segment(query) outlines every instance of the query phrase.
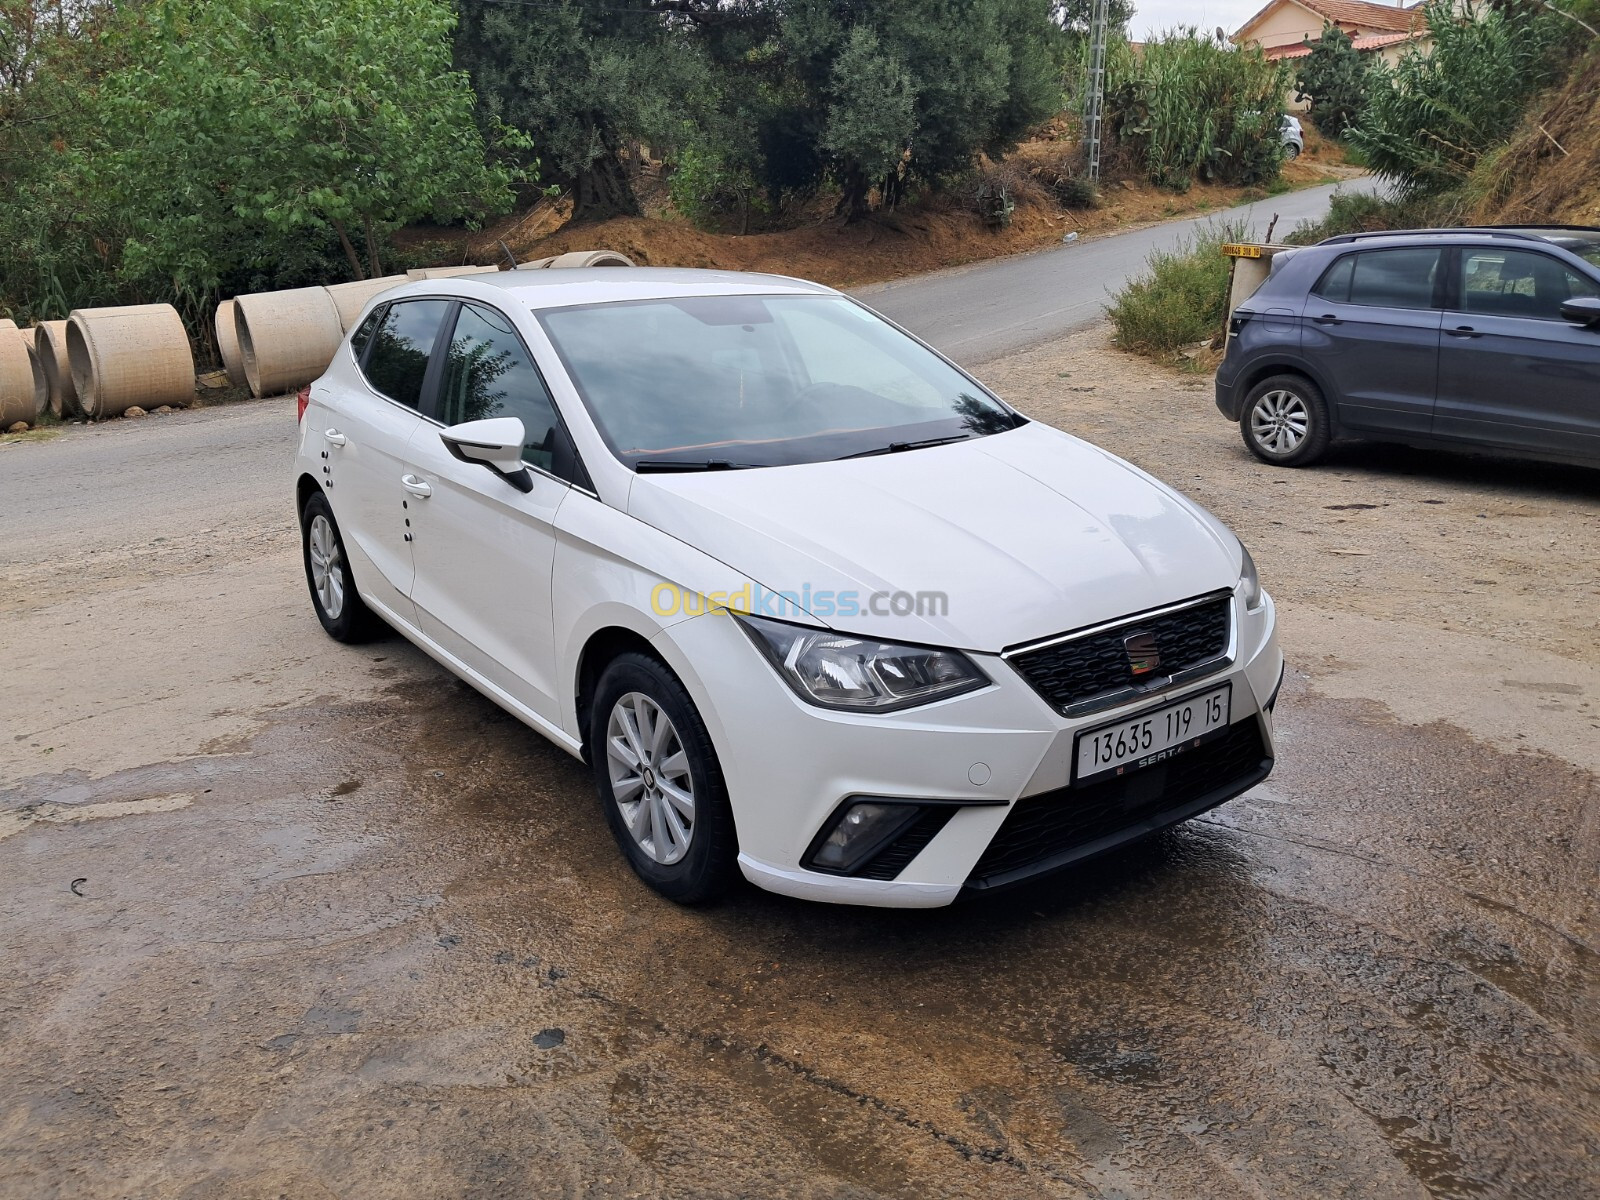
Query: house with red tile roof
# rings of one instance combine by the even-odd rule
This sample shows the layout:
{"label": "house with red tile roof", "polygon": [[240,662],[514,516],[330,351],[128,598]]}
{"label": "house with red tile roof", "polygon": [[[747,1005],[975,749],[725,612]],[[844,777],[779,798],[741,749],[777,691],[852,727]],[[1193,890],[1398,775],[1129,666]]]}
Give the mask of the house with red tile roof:
{"label": "house with red tile roof", "polygon": [[[1240,46],[1259,46],[1269,60],[1294,59],[1310,54],[1308,43],[1319,38],[1326,24],[1336,26],[1349,35],[1355,48],[1393,64],[1409,49],[1425,47],[1430,38],[1422,3],[1392,5],[1360,0],[1271,0],[1232,35],[1231,41]],[[1290,103],[1290,108],[1305,109],[1306,103]]]}

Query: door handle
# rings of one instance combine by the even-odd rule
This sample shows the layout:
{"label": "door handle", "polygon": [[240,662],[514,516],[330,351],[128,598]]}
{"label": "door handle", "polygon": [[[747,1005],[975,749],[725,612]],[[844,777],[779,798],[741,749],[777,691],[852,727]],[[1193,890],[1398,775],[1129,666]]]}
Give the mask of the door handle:
{"label": "door handle", "polygon": [[1338,325],[1343,323],[1342,319],[1333,314],[1324,314],[1313,318],[1314,322],[1321,325]]}
{"label": "door handle", "polygon": [[339,447],[346,445],[347,441],[347,437],[341,432],[335,428],[331,428],[326,430],[324,435],[327,442],[334,446]]}
{"label": "door handle", "polygon": [[401,478],[402,487],[409,493],[420,498],[426,498],[431,496],[432,490],[430,485],[413,474],[405,474]]}
{"label": "door handle", "polygon": [[1476,338],[1483,335],[1470,326],[1459,326],[1452,329],[1444,330],[1447,336],[1459,338]]}

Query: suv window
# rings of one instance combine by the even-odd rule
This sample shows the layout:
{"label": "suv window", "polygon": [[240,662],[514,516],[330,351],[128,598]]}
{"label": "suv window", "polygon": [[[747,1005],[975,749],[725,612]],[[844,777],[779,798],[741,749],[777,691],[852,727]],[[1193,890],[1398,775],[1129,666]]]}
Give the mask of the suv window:
{"label": "suv window", "polygon": [[1328,295],[1328,299],[1341,300],[1354,305],[1409,309],[1427,309],[1432,307],[1441,251],[1439,247],[1415,247],[1361,252],[1350,256],[1353,265],[1349,277],[1347,297]]}
{"label": "suv window", "polygon": [[1600,295],[1600,288],[1550,256],[1536,252],[1495,247],[1463,250],[1461,256],[1461,310],[1467,313],[1561,321],[1560,308],[1567,299]]}
{"label": "suv window", "polygon": [[372,342],[363,370],[368,381],[375,390],[408,407],[419,408],[429,356],[450,303],[442,299],[392,302],[372,336]]}
{"label": "suv window", "polygon": [[472,304],[462,304],[444,362],[440,399],[440,418],[448,425],[483,419],[512,416],[522,419],[527,439],[523,451],[523,460],[546,471],[555,470],[555,454],[560,434],[554,405],[541,377],[524,346],[506,318],[495,311]]}

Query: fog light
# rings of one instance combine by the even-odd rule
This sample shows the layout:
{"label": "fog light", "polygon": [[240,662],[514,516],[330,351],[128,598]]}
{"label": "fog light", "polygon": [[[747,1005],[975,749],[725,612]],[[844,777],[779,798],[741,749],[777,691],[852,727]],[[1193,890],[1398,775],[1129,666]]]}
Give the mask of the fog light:
{"label": "fog light", "polygon": [[891,842],[920,817],[921,809],[918,805],[860,801],[846,807],[812,856],[809,865],[814,869],[835,873],[850,874]]}

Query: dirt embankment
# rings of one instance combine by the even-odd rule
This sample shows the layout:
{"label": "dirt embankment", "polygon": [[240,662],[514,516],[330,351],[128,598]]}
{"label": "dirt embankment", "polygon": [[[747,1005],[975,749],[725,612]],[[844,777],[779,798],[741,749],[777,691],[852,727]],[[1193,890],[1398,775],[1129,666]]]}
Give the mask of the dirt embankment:
{"label": "dirt embankment", "polygon": [[[1224,209],[1262,195],[1259,190],[1201,184],[1182,194],[1127,180],[1106,182],[1097,208],[1071,210],[1058,203],[1050,188],[1069,152],[1063,142],[1039,141],[1024,144],[1004,163],[987,168],[988,179],[1004,183],[1016,207],[1006,228],[993,228],[974,210],[968,186],[853,223],[831,215],[822,201],[795,227],[745,234],[702,231],[671,209],[657,180],[643,181],[645,216],[589,223],[567,224],[568,202],[544,202],[472,236],[455,231],[411,231],[413,244],[435,245],[440,259],[489,263],[503,260],[502,241],[521,262],[575,250],[605,248],[623,252],[640,264],[767,272],[806,278],[837,287],[851,287],[1041,248],[1075,233],[1084,236]],[[1315,186],[1362,173],[1313,140],[1303,158],[1284,167],[1283,180],[1292,188]]]}
{"label": "dirt embankment", "polygon": [[1470,216],[1477,223],[1514,223],[1519,221],[1600,225],[1600,105],[1600,52],[1597,48],[1570,75],[1567,82],[1530,110],[1521,128],[1504,150],[1481,163],[1469,186],[1482,194]]}

